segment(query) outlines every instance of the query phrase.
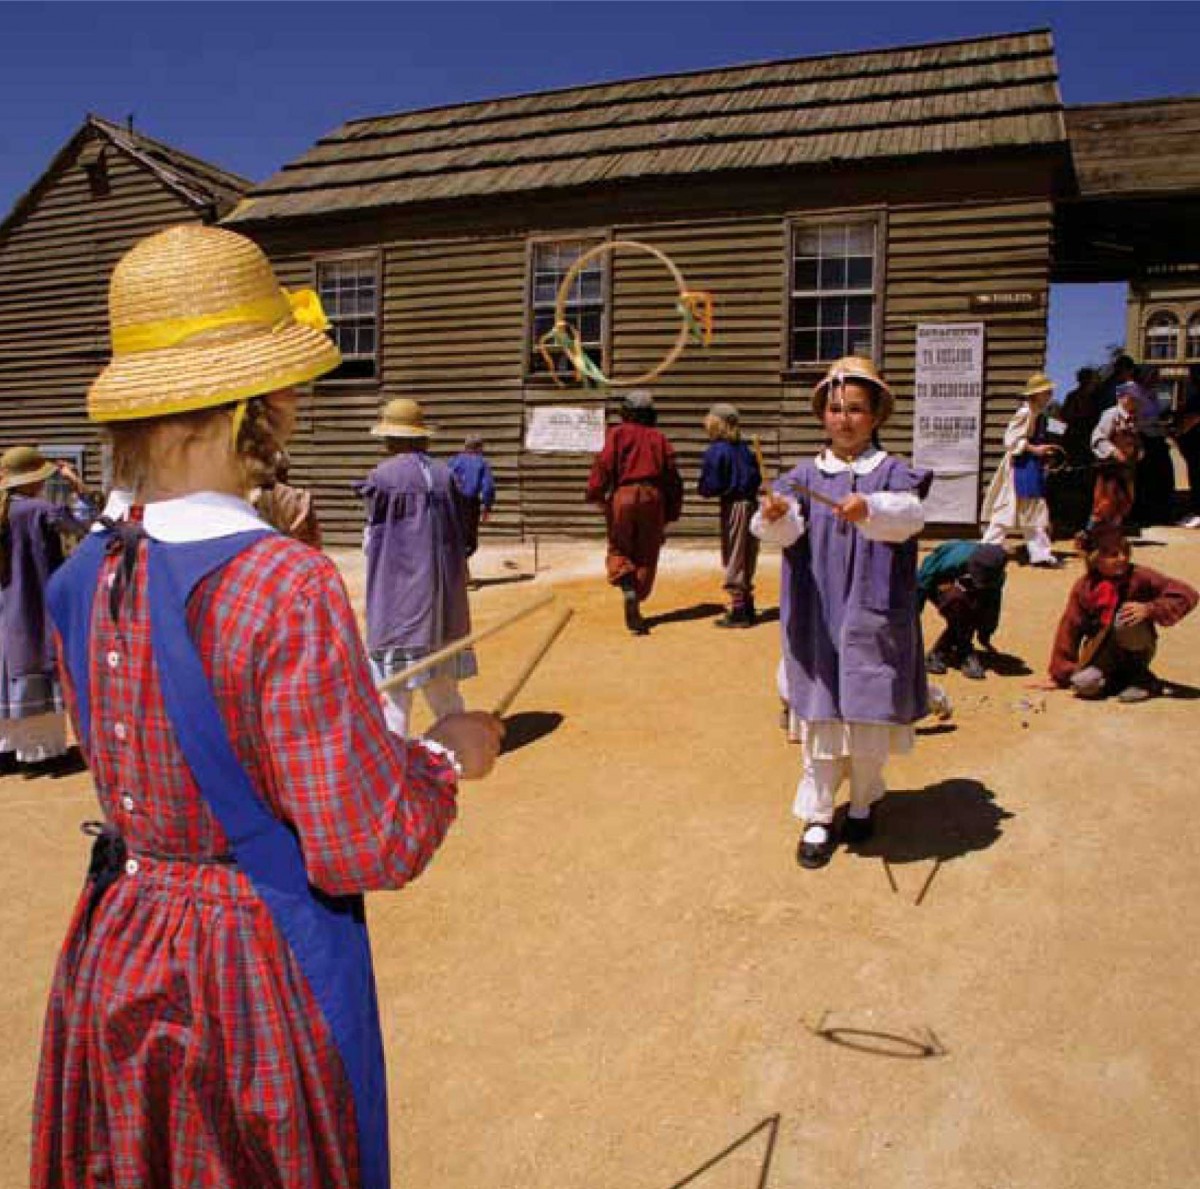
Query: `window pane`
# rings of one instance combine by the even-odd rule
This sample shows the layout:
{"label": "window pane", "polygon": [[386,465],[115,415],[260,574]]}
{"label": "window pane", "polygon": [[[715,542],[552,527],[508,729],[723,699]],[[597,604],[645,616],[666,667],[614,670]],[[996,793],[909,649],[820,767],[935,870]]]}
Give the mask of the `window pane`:
{"label": "window pane", "polygon": [[794,362],[809,362],[817,360],[817,335],[815,330],[805,330],[797,330],[792,337],[792,358]]}
{"label": "window pane", "polygon": [[797,257],[802,256],[818,257],[821,251],[820,226],[810,224],[798,227],[795,234],[795,242],[794,253]]}
{"label": "window pane", "polygon": [[873,299],[869,297],[851,297],[846,300],[846,321],[849,326],[870,328],[873,321]]}
{"label": "window pane", "polygon": [[818,262],[816,258],[808,257],[801,257],[794,260],[793,275],[793,289],[797,291],[807,291],[816,290],[818,286]]}
{"label": "window pane", "polygon": [[872,333],[869,328],[864,329],[852,328],[849,333],[849,349],[846,353],[871,358],[873,354]]}
{"label": "window pane", "polygon": [[873,260],[869,257],[854,256],[847,259],[847,288],[856,289],[868,289],[873,287]]}
{"label": "window pane", "polygon": [[825,258],[820,263],[820,277],[819,286],[821,290],[845,289],[846,285],[846,261],[842,258],[831,259]]}
{"label": "window pane", "polygon": [[591,307],[578,311],[571,319],[579,332],[582,341],[588,343],[597,343],[601,340],[602,320],[602,311],[598,308]]}
{"label": "window pane", "polygon": [[816,327],[819,321],[818,312],[818,301],[814,298],[800,298],[792,302],[793,318],[793,328],[798,329]]}
{"label": "window pane", "polygon": [[838,358],[845,354],[844,348],[844,334],[840,327],[836,329],[823,329],[820,334],[820,359],[826,361]]}
{"label": "window pane", "polygon": [[873,256],[875,229],[873,224],[858,224],[847,227],[847,254],[853,256]]}
{"label": "window pane", "polygon": [[846,227],[841,224],[822,224],[820,228],[820,241],[821,245],[820,254],[824,257],[843,257],[846,253]]}
{"label": "window pane", "polygon": [[1200,357],[1200,316],[1193,316],[1188,325],[1187,336],[1187,354],[1189,358]]}
{"label": "window pane", "polygon": [[580,296],[582,301],[602,301],[602,275],[600,269],[593,269],[588,267],[581,274],[581,283]]}
{"label": "window pane", "polygon": [[556,278],[543,274],[536,274],[534,285],[534,301],[538,304],[553,304],[556,299],[558,284]]}

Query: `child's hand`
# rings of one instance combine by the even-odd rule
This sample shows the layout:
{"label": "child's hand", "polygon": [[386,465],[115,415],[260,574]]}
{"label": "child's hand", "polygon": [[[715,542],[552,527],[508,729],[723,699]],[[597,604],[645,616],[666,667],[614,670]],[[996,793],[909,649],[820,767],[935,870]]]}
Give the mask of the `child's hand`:
{"label": "child's hand", "polygon": [[786,499],[776,493],[764,493],[760,499],[760,510],[763,520],[767,523],[773,523],[787,515],[790,505]]}
{"label": "child's hand", "polygon": [[1024,684],[1026,689],[1051,692],[1063,688],[1052,678],[1047,676],[1030,681]]}
{"label": "child's hand", "polygon": [[1136,602],[1126,602],[1118,609],[1115,619],[1116,627],[1129,627],[1145,621],[1150,617],[1151,612],[1148,604]]}
{"label": "child's hand", "polygon": [[865,497],[857,493],[850,495],[839,504],[835,510],[835,514],[841,519],[856,524],[865,521],[869,515],[869,505]]}

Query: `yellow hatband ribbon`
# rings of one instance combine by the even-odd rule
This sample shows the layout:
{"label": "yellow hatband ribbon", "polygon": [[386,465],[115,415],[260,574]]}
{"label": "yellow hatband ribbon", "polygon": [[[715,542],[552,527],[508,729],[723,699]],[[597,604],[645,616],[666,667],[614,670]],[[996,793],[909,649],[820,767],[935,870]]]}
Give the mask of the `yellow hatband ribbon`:
{"label": "yellow hatband ribbon", "polygon": [[309,288],[295,291],[280,291],[278,295],[261,299],[214,313],[188,318],[172,319],[113,329],[112,336],[114,356],[130,355],[178,346],[199,333],[227,326],[242,325],[273,327],[281,323],[293,321],[323,332],[330,326],[317,293]]}

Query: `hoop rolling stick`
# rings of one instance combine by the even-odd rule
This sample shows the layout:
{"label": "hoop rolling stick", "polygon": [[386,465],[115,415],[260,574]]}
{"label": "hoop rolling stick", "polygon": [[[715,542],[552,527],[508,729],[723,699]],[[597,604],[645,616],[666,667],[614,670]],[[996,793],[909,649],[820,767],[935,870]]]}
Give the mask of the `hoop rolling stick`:
{"label": "hoop rolling stick", "polygon": [[555,618],[520,671],[504,694],[495,703],[492,713],[501,718],[507,711],[536,668],[564,629],[573,615],[573,609],[565,606]]}
{"label": "hoop rolling stick", "polygon": [[399,673],[395,674],[381,682],[378,687],[382,692],[402,686],[408,680],[432,668],[478,642],[516,623],[554,600],[554,593],[548,592],[524,607],[485,628],[458,639],[441,649],[422,658]]}
{"label": "hoop rolling stick", "polygon": [[[609,387],[633,387],[650,383],[670,368],[679,358],[693,334],[698,331],[704,346],[711,341],[713,321],[713,298],[709,292],[688,289],[682,274],[672,260],[660,248],[634,240],[614,240],[598,244],[580,255],[569,267],[560,284],[556,297],[554,326],[538,342],[538,348],[556,385],[563,387],[552,352],[560,349],[569,360],[578,378]],[[663,359],[655,366],[641,375],[629,378],[608,377],[586,356],[577,331],[567,320],[566,306],[579,273],[594,260],[619,249],[629,249],[646,253],[660,261],[670,274],[676,286],[681,323],[679,331]]]}

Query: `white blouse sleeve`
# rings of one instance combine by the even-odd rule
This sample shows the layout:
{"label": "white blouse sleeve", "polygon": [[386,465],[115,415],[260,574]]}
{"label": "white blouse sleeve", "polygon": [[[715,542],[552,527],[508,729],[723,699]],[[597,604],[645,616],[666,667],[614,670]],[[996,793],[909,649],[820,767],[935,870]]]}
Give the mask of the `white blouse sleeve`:
{"label": "white blouse sleeve", "polygon": [[915,535],[923,528],[925,521],[924,507],[920,498],[913,492],[879,492],[865,496],[869,510],[867,519],[859,524],[859,528],[868,539],[889,543],[900,543]]}
{"label": "white blouse sleeve", "polygon": [[1024,453],[1027,447],[1029,435],[1031,431],[1033,419],[1031,411],[1028,405],[1022,405],[1007,426],[1004,436],[1003,443],[1006,451],[1014,455]]}
{"label": "white blouse sleeve", "polygon": [[788,500],[788,512],[780,518],[772,522],[765,521],[761,509],[755,512],[750,524],[751,533],[767,544],[787,548],[794,544],[805,532],[805,521],[795,501]]}

